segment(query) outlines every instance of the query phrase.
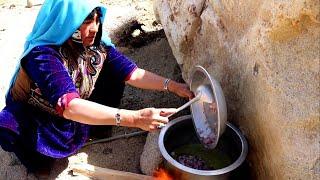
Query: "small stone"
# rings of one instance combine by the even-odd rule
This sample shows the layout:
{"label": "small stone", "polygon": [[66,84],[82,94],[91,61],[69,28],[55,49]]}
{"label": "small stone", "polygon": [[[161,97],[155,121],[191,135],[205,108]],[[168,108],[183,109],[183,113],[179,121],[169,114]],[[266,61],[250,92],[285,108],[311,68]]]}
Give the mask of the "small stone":
{"label": "small stone", "polygon": [[31,0],[27,0],[27,6],[25,7],[30,8],[33,6],[33,1]]}
{"label": "small stone", "polygon": [[9,7],[9,9],[12,9],[16,7],[16,5],[15,4],[11,4]]}
{"label": "small stone", "polygon": [[154,21],[152,23],[153,26],[157,26],[159,23],[160,22]]}
{"label": "small stone", "polygon": [[138,37],[141,33],[142,32],[138,29],[134,30],[134,32],[132,33],[132,37]]}

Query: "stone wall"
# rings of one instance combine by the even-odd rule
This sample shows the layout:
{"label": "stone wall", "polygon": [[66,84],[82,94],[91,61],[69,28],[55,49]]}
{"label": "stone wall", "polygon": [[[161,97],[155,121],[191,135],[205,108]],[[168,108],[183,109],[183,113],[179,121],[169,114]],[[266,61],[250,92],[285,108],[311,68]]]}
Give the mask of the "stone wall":
{"label": "stone wall", "polygon": [[320,0],[284,0],[280,1],[258,0],[155,0],[155,11],[164,28],[173,52],[184,74],[184,79],[188,82],[188,74],[192,67],[198,64],[203,66],[220,82],[226,97],[228,109],[228,120],[239,126],[247,138],[250,146],[248,160],[252,168],[253,177],[260,179],[320,179],[320,104],[320,58]]}

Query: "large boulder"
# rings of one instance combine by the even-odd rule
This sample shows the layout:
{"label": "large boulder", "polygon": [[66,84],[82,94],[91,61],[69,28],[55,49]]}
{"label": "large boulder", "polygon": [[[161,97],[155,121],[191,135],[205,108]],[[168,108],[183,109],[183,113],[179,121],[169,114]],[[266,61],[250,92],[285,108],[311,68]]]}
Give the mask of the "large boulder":
{"label": "large boulder", "polygon": [[249,141],[250,146],[248,160],[252,168],[253,177],[261,179],[320,179],[320,149],[319,145],[320,137],[319,105],[320,99],[320,58],[320,1],[310,0],[298,0],[294,1],[286,0],[279,1],[251,0],[155,0],[155,7],[156,16],[162,24],[173,52],[183,72],[184,79],[189,82],[189,71],[196,65],[203,65],[221,84],[226,98],[228,110],[228,120],[239,126]]}

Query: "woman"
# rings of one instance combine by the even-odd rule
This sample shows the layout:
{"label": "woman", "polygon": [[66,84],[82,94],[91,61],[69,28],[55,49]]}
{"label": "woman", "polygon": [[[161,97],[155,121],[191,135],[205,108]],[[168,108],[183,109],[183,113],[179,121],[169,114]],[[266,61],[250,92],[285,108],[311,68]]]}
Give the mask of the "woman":
{"label": "woman", "polygon": [[29,170],[33,171],[54,158],[63,158],[71,155],[81,148],[88,138],[90,125],[114,125],[140,128],[147,131],[153,131],[160,125],[168,122],[167,116],[177,109],[161,109],[149,108],[138,110],[129,110],[114,108],[118,106],[122,95],[125,83],[140,88],[158,90],[167,90],[183,97],[190,98],[194,97],[187,85],[175,82],[139,68],[132,62],[116,50],[108,37],[102,31],[102,23],[105,17],[106,8],[101,5],[90,0],[46,0],[39,13],[31,33],[27,38],[19,66],[12,80],[6,99],[6,106],[0,114],[0,144],[4,150],[14,152]]}

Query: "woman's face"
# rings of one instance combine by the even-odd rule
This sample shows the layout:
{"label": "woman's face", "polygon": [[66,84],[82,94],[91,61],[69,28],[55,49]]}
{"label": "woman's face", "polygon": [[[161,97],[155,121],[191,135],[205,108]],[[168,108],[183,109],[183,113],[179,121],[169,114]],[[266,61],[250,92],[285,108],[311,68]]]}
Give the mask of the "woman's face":
{"label": "woman's face", "polygon": [[80,27],[81,36],[82,42],[84,46],[90,46],[94,44],[94,41],[99,28],[100,23],[99,22],[99,18],[97,14],[95,14],[92,19],[86,19]]}

